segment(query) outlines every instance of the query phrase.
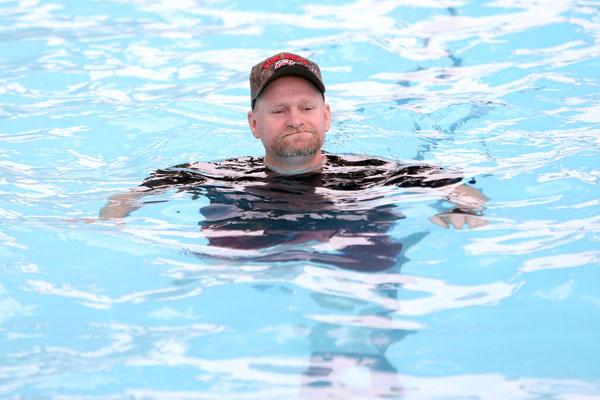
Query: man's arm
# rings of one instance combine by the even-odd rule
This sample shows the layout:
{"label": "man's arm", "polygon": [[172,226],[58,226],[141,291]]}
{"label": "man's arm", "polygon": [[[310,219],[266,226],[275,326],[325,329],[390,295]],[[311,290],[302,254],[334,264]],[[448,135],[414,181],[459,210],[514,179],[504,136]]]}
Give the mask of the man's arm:
{"label": "man's arm", "polygon": [[203,183],[205,179],[200,171],[190,169],[190,164],[182,164],[169,168],[156,170],[138,186],[130,189],[128,192],[112,195],[105,206],[99,211],[99,219],[119,219],[124,218],[134,211],[144,206],[140,200],[145,196],[160,193],[173,188],[180,188],[186,185]]}
{"label": "man's arm", "polygon": [[391,172],[385,184],[393,184],[401,187],[434,189],[448,201],[453,204],[454,208],[430,217],[430,221],[445,228],[452,226],[461,230],[463,226],[468,225],[471,229],[488,224],[487,220],[482,217],[485,208],[485,204],[489,199],[478,190],[470,186],[460,183],[464,176],[456,171],[447,171],[437,166],[414,164],[416,165],[400,165]]}
{"label": "man's arm", "polygon": [[443,227],[447,228],[452,225],[457,229],[461,229],[467,224],[470,228],[476,228],[486,225],[490,222],[482,217],[486,202],[490,199],[473,187],[462,184],[447,190],[446,197],[449,202],[453,203],[456,207],[446,212],[435,215],[430,218],[431,222]]}
{"label": "man's arm", "polygon": [[99,212],[99,219],[119,219],[124,218],[134,211],[142,207],[140,199],[147,194],[148,190],[145,190],[138,187],[124,193],[115,194],[110,197],[107,203]]}

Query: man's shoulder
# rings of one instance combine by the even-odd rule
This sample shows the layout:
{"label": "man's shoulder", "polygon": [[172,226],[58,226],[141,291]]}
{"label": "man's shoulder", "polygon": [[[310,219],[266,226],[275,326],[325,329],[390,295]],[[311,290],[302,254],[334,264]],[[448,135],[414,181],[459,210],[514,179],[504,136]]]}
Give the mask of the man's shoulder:
{"label": "man's shoulder", "polygon": [[247,156],[243,157],[230,158],[218,161],[200,162],[196,162],[178,165],[172,168],[186,169],[208,175],[211,175],[216,178],[227,176],[233,177],[236,176],[247,176],[247,174],[252,174],[265,171],[262,157]]}
{"label": "man's shoulder", "polygon": [[178,164],[171,167],[156,170],[147,178],[143,181],[142,186],[151,187],[182,185],[190,185],[204,183],[209,180],[221,180],[226,181],[245,180],[250,180],[265,176],[262,157],[258,157],[246,156],[248,157],[231,158],[220,161],[204,161]]}
{"label": "man's shoulder", "polygon": [[335,167],[385,167],[399,164],[394,161],[368,155],[352,154],[335,154],[325,153],[327,160],[327,165]]}
{"label": "man's shoulder", "polygon": [[327,154],[327,163],[325,171],[339,177],[345,176],[356,183],[361,182],[367,185],[376,185],[408,187],[428,187],[435,188],[454,184],[462,181],[463,177],[460,173],[427,163],[409,162],[388,159],[370,155],[348,154]]}

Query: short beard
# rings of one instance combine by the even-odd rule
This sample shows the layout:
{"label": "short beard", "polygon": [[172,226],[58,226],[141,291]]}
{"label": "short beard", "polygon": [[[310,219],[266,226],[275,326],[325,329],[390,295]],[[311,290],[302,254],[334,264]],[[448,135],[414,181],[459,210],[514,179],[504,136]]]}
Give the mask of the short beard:
{"label": "short beard", "polygon": [[322,143],[319,139],[316,133],[311,130],[308,130],[311,134],[310,138],[297,144],[295,143],[288,143],[285,135],[280,136],[271,146],[271,152],[276,156],[281,158],[309,157],[316,154],[322,148]]}

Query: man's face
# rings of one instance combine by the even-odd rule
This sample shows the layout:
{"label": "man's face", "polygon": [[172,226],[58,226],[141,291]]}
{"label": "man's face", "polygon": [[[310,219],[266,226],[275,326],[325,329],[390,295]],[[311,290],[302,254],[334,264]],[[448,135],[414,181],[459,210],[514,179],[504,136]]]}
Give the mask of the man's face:
{"label": "man's face", "polygon": [[325,134],[330,126],[330,110],[329,105],[324,103],[321,93],[307,80],[294,76],[287,76],[275,80],[268,85],[257,100],[253,111],[248,112],[248,121],[253,135],[261,140],[266,152],[266,161],[281,165],[293,159],[304,158],[309,158],[319,152],[323,144]]}

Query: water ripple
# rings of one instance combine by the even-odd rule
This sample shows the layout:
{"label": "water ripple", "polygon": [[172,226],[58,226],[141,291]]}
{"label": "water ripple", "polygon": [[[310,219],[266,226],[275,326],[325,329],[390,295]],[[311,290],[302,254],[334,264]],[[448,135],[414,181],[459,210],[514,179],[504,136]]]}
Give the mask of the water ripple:
{"label": "water ripple", "polygon": [[559,222],[552,220],[525,221],[518,223],[497,224],[496,229],[500,230],[504,227],[510,226],[511,233],[502,234],[492,237],[473,239],[464,249],[473,255],[492,254],[532,254],[539,251],[552,249],[580,240],[588,235],[600,232],[600,216],[595,216],[590,218],[574,219],[564,222]]}
{"label": "water ripple", "polygon": [[[62,399],[355,398],[593,398],[599,394],[597,361],[598,296],[596,292],[598,253],[599,113],[600,4],[593,0],[542,1],[506,0],[467,2],[460,0],[357,0],[335,4],[222,1],[117,0],[93,3],[30,0],[0,3],[0,18],[0,288],[0,396]],[[209,245],[198,224],[205,201],[174,192],[163,193],[120,225],[94,219],[108,197],[137,185],[153,170],[180,163],[261,154],[262,148],[247,131],[248,71],[256,61],[284,48],[315,59],[321,64],[334,119],[326,145],[329,152],[373,154],[399,160],[414,159],[461,171],[491,198],[484,214],[491,224],[475,231],[441,232],[426,219],[449,205],[430,194],[377,191],[361,204],[366,208],[392,204],[406,216],[392,228],[398,238],[422,231],[423,239],[403,251],[402,267],[379,273],[360,273],[307,262],[246,262],[271,250],[227,251]],[[503,349],[481,364],[480,348]],[[351,191],[337,206],[344,211],[358,195]]]}

